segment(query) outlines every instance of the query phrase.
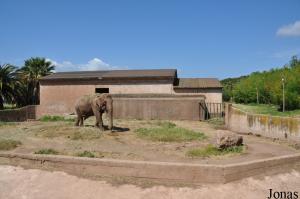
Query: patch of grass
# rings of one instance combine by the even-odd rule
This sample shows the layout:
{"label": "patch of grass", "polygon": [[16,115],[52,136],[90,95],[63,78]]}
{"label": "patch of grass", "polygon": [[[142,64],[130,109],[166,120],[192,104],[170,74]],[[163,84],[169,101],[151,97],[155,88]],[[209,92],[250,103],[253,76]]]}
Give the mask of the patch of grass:
{"label": "patch of grass", "polygon": [[208,122],[208,123],[212,125],[215,129],[223,129],[225,128],[224,123],[224,118],[213,118],[206,121]]}
{"label": "patch of grass", "polygon": [[169,122],[158,125],[158,127],[148,128],[140,128],[136,130],[137,136],[141,138],[150,140],[154,141],[171,142],[191,141],[194,140],[202,140],[206,138],[206,137],[203,133],[190,130],[184,128],[176,127],[176,125],[172,123]]}
{"label": "patch of grass", "polygon": [[6,122],[0,121],[0,126],[15,126],[19,123],[15,122]]}
{"label": "patch of grass", "polygon": [[99,130],[99,129],[92,127],[80,127],[61,125],[57,125],[55,126],[45,126],[40,129],[39,132],[35,133],[36,136],[40,137],[51,138],[62,137],[67,138],[73,140],[88,140],[99,139],[102,135]]}
{"label": "patch of grass", "polygon": [[187,151],[186,155],[190,157],[206,157],[217,156],[221,156],[229,154],[235,154],[242,153],[244,149],[244,147],[242,146],[237,146],[231,147],[224,149],[219,149],[215,147],[212,145],[208,145],[207,147],[203,148],[192,149],[188,151]]}
{"label": "patch of grass", "polygon": [[73,118],[66,118],[62,116],[54,116],[46,115],[42,117],[39,119],[39,120],[43,122],[49,122],[64,121],[69,122],[73,122],[76,120]]}
{"label": "patch of grass", "polygon": [[94,132],[86,132],[76,131],[78,132],[73,132],[73,134],[69,136],[70,139],[75,140],[88,140],[97,139],[101,137],[101,136],[100,132],[92,133]]}
{"label": "patch of grass", "polygon": [[35,152],[35,154],[43,154],[58,155],[59,153],[59,152],[53,149],[49,148],[47,149],[42,149],[38,151]]}
{"label": "patch of grass", "polygon": [[279,116],[288,116],[292,117],[293,116],[300,116],[300,109],[295,110],[291,111],[287,111],[283,112],[278,111],[278,106],[265,104],[233,104],[233,106],[241,110],[249,113],[260,114],[270,115]]}
{"label": "patch of grass", "polygon": [[20,145],[23,144],[19,141],[8,139],[1,139],[0,142],[0,150],[10,150],[14,149]]}
{"label": "patch of grass", "polygon": [[93,158],[97,156],[93,155],[95,154],[89,151],[83,151],[85,152],[78,153],[77,156],[82,157],[86,157]]}

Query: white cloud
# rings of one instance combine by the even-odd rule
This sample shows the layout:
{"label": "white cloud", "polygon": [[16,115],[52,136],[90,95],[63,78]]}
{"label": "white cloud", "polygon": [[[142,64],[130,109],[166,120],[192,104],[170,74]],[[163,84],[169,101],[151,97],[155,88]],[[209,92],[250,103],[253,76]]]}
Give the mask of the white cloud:
{"label": "white cloud", "polygon": [[295,23],[291,24],[281,27],[278,29],[276,34],[279,36],[300,36],[300,21],[296,21]]}
{"label": "white cloud", "polygon": [[66,61],[58,62],[54,60],[47,58],[47,60],[52,62],[55,67],[55,71],[59,72],[66,71],[85,71],[104,70],[112,70],[119,69],[119,67],[112,66],[98,58],[94,58],[90,60],[86,63],[80,64],[75,64],[70,61]]}

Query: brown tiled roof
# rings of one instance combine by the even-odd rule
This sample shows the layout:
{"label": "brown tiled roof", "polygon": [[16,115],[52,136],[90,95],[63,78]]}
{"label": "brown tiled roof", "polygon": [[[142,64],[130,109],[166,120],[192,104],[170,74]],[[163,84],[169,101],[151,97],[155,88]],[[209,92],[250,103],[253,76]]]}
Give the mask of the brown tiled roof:
{"label": "brown tiled roof", "polygon": [[179,78],[177,83],[175,86],[175,88],[222,88],[222,86],[218,79],[214,78]]}
{"label": "brown tiled roof", "polygon": [[122,78],[176,78],[177,76],[177,70],[175,69],[154,69],[150,70],[120,70],[98,71],[86,71],[64,72],[57,72],[42,78],[42,80],[46,80],[67,79],[101,79]]}

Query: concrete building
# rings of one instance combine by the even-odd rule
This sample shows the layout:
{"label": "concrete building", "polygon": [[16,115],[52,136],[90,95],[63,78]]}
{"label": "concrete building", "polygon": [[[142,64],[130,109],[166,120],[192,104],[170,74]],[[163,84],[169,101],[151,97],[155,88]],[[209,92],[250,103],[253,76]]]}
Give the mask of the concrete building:
{"label": "concrete building", "polygon": [[61,72],[52,74],[41,79],[40,84],[40,106],[45,107],[49,110],[59,110],[59,112],[68,112],[72,111],[76,100],[82,96],[88,94],[99,93],[122,94],[151,94],[176,96],[189,95],[198,96],[205,99],[206,102],[217,103],[222,103],[222,87],[219,81],[214,78],[177,78],[177,69],[160,69],[158,70],[122,70],[100,71]]}

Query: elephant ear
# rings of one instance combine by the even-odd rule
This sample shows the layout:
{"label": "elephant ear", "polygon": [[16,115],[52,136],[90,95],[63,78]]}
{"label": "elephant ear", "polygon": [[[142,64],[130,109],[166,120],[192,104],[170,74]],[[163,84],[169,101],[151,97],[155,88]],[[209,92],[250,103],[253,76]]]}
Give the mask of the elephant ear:
{"label": "elephant ear", "polygon": [[106,101],[103,97],[99,96],[96,98],[96,103],[98,107],[101,107],[106,104]]}

